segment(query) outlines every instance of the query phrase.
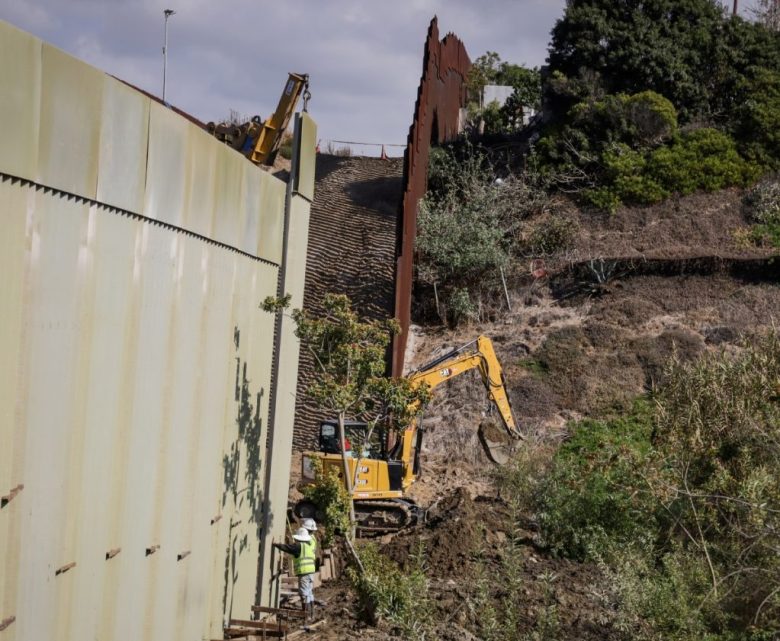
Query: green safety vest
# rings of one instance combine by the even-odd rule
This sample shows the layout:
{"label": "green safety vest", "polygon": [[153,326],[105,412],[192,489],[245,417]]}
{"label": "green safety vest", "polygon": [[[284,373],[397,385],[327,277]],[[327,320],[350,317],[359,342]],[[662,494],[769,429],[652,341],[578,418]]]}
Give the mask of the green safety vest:
{"label": "green safety vest", "polygon": [[315,550],[316,544],[312,538],[312,541],[306,542],[301,541],[300,544],[301,550],[300,555],[294,558],[294,571],[297,576],[305,575],[314,573],[316,571],[315,562]]}

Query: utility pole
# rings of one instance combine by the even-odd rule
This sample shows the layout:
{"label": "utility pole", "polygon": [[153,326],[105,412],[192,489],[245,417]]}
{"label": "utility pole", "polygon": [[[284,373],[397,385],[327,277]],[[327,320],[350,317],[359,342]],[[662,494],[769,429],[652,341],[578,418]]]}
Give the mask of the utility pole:
{"label": "utility pole", "polygon": [[175,14],[175,11],[170,9],[164,9],[165,25],[165,33],[163,51],[164,60],[163,77],[162,100],[164,104],[166,100],[166,85],[167,63],[168,37],[168,21],[171,16]]}
{"label": "utility pole", "polygon": [[733,16],[736,16],[738,12],[738,0],[733,0]]}

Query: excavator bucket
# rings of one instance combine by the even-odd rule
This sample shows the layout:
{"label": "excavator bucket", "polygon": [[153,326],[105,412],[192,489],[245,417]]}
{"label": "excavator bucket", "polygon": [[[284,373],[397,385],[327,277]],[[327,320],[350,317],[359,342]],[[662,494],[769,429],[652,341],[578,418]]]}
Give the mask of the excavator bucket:
{"label": "excavator bucket", "polygon": [[487,419],[480,423],[478,431],[478,437],[482,446],[490,460],[498,465],[504,465],[508,463],[513,453],[515,442],[505,430],[493,420]]}

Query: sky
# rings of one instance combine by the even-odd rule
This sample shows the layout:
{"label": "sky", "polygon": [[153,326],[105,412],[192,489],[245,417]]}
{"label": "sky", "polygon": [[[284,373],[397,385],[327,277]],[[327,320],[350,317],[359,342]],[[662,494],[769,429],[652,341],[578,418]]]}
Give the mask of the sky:
{"label": "sky", "polygon": [[[422,70],[423,47],[431,17],[438,16],[440,37],[451,31],[462,39],[472,60],[489,50],[498,52],[504,61],[536,67],[545,63],[550,32],[565,8],[565,0],[275,0],[24,0],[0,0],[0,18],[111,74],[159,96],[162,92],[164,24],[164,8],[176,11],[169,21],[168,62],[166,95],[167,101],[205,122],[225,120],[233,109],[241,115],[266,117],[275,109],[289,72],[309,73],[312,98],[308,110],[317,123],[323,150],[331,140],[405,145]],[[353,146],[353,153],[378,156],[379,146]],[[754,0],[740,0],[740,6],[746,13]],[[401,155],[401,147],[387,147],[389,155]]]}

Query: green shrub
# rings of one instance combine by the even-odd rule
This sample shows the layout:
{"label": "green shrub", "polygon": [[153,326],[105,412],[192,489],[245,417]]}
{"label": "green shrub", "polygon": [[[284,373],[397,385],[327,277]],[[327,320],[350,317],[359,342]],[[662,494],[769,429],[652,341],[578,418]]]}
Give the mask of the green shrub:
{"label": "green shrub", "polygon": [[761,174],[761,168],[743,159],[739,154],[734,140],[726,134],[710,128],[704,128],[684,134],[667,149],[660,149],[653,153],[648,161],[648,172],[660,183],[664,184],[670,191],[686,195],[698,189],[713,191],[731,186],[746,186],[755,180]]}
{"label": "green shrub", "polygon": [[577,558],[599,559],[612,582],[624,633],[637,639],[711,640],[768,639],[780,626],[780,474],[780,335],[774,332],[744,345],[741,354],[711,354],[688,365],[673,358],[666,369],[664,385],[655,392],[653,407],[641,401],[629,417],[604,421],[582,420],[555,456],[550,473],[540,482],[537,497],[538,518],[543,539],[553,551]]}
{"label": "green shrub", "polygon": [[456,288],[451,291],[447,300],[447,317],[450,324],[454,327],[466,320],[475,318],[476,314],[476,309],[471,300],[468,289],[464,288]]}
{"label": "green shrub", "polygon": [[424,641],[430,628],[432,607],[428,593],[428,581],[425,571],[425,556],[423,547],[419,547],[412,556],[410,566],[404,571],[390,559],[382,554],[375,543],[365,543],[356,550],[363,566],[362,572],[355,566],[349,566],[345,572],[357,596],[364,619],[374,625],[384,619],[399,630],[403,638],[415,641]]}
{"label": "green shrub", "polygon": [[760,224],[776,224],[780,223],[780,179],[776,176],[772,176],[760,182],[747,192],[743,200],[753,221]]}
{"label": "green shrub", "polygon": [[420,206],[418,220],[416,277],[419,283],[435,288],[438,299],[437,310],[440,319],[453,325],[473,317],[484,301],[496,298],[493,294],[500,293],[500,270],[508,268],[512,254],[522,249],[517,243],[522,220],[546,210],[549,199],[543,181],[533,172],[528,172],[520,178],[511,175],[498,181],[483,149],[463,143],[446,149],[436,149],[431,154],[428,191]]}
{"label": "green shrub", "polygon": [[419,276],[423,281],[445,283],[476,278],[486,270],[506,266],[508,259],[508,240],[503,219],[504,209],[496,206],[500,193],[499,187],[493,184],[491,169],[484,156],[472,148],[468,148],[460,157],[452,151],[437,150],[431,157],[429,173],[429,191],[420,206],[416,247],[420,254]]}
{"label": "green shrub", "polygon": [[614,188],[602,187],[601,188],[586,190],[583,194],[583,198],[597,209],[611,214],[615,213],[622,202],[620,197]]}
{"label": "green shrub", "polygon": [[350,505],[351,501],[343,482],[334,469],[329,475],[322,474],[322,466],[319,460],[314,461],[315,480],[313,484],[304,486],[302,490],[305,499],[312,502],[316,506],[323,530],[323,545],[328,548],[333,542],[335,535],[350,532]]}
{"label": "green shrub", "polygon": [[677,120],[677,113],[671,101],[657,93],[648,90],[622,98],[633,130],[633,135],[641,146],[651,146],[656,145],[670,138],[676,134],[678,125]]}
{"label": "green shrub", "polygon": [[767,246],[780,248],[780,226],[776,225],[767,225],[759,224],[752,227],[749,232],[748,237],[750,243],[759,246]]}
{"label": "green shrub", "polygon": [[[698,190],[713,191],[732,186],[745,186],[758,179],[773,153],[780,159],[780,77],[776,86],[765,79],[762,107],[749,100],[743,109],[741,146],[749,159],[741,156],[736,140],[726,133],[708,127],[678,134],[676,110],[670,101],[653,91],[645,91],[631,95],[607,95],[597,99],[587,98],[571,107],[563,120],[554,123],[536,145],[534,161],[565,191],[581,191],[585,201],[605,211],[614,212],[620,204],[651,204],[659,202],[674,194],[687,195]],[[749,152],[746,141],[753,134],[764,147]],[[763,128],[772,131],[761,138],[756,132]],[[778,142],[774,150],[774,135]],[[777,123],[773,120],[776,109]]]}
{"label": "green shrub", "polygon": [[611,550],[611,565],[602,566],[619,599],[616,627],[628,637],[639,640],[697,641],[718,638],[710,634],[711,627],[707,624],[721,618],[718,612],[711,608],[702,608],[702,597],[709,590],[709,578],[705,561],[700,555],[692,554],[679,547],[657,559],[651,548],[613,546]]}
{"label": "green shrub", "polygon": [[538,517],[544,542],[556,553],[579,559],[589,558],[598,550],[603,550],[613,541],[628,543],[639,541],[652,542],[656,527],[653,503],[649,494],[635,491],[643,483],[639,473],[650,453],[651,415],[649,403],[639,400],[630,416],[606,421],[586,420],[575,425],[570,439],[562,445],[555,457],[551,471],[540,486],[538,496]]}
{"label": "green shrub", "polygon": [[647,159],[643,153],[630,149],[625,143],[612,146],[604,155],[603,162],[606,173],[606,183],[611,183],[610,190],[620,201],[648,204],[659,202],[670,195],[668,191],[647,173]]}
{"label": "green shrub", "polygon": [[605,150],[602,159],[603,172],[601,180],[604,186],[586,192],[585,196],[588,201],[604,210],[613,212],[620,203],[650,204],[659,202],[673,194],[688,195],[698,190],[713,191],[732,186],[746,186],[755,180],[762,171],[759,166],[742,158],[739,154],[734,140],[724,133],[713,129],[704,128],[678,136],[670,145],[659,147],[649,152],[636,150],[623,143],[615,143]]}
{"label": "green shrub", "polygon": [[537,256],[553,254],[566,250],[572,246],[579,232],[579,225],[575,219],[558,216],[553,216],[543,219],[532,227],[527,248],[530,253]]}

